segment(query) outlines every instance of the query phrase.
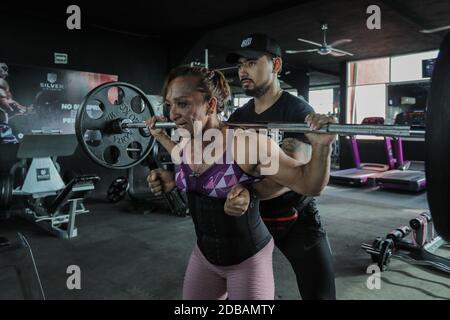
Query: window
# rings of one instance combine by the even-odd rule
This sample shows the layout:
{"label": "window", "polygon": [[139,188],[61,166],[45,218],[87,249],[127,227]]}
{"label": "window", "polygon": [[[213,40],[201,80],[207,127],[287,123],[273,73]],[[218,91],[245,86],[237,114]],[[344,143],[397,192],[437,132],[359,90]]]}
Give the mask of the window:
{"label": "window", "polygon": [[438,50],[434,50],[436,51],[432,51],[414,54],[398,56],[391,58],[391,82],[413,81],[427,79],[422,77],[422,60],[432,59],[436,58],[438,54]]}
{"label": "window", "polygon": [[409,105],[415,105],[414,102],[426,100],[419,95],[408,94],[401,92],[396,96],[397,101],[391,97],[387,98],[387,92],[393,83],[406,82],[409,84],[422,83],[429,83],[429,77],[421,77],[431,70],[433,65],[432,59],[436,58],[438,54],[438,50],[426,52],[397,56],[350,62],[347,65],[348,76],[347,79],[347,107],[346,122],[351,123],[360,124],[365,117],[381,117],[385,118],[385,124],[393,124],[396,115],[400,112],[407,110],[403,107]]}
{"label": "window", "polygon": [[309,103],[314,109],[316,113],[324,114],[333,113],[333,89],[322,89],[320,90],[313,90],[309,91]]}
{"label": "window", "polygon": [[[366,85],[349,87],[347,93],[347,122],[357,124],[361,124],[364,119],[368,117],[381,117],[385,118],[386,108],[386,84],[377,84],[375,85]],[[381,137],[373,136],[357,136],[357,139],[376,140],[381,140]]]}
{"label": "window", "polygon": [[389,82],[389,58],[382,58],[378,59],[363,60],[355,62],[351,62],[347,64],[348,77],[347,82],[348,86],[360,85],[375,84],[385,83]]}
{"label": "window", "polygon": [[[390,57],[351,62],[347,64],[348,73],[347,82],[347,116],[346,114],[347,123],[361,124],[364,118],[371,117],[381,117],[385,118],[386,114],[386,84],[389,83],[390,61]],[[380,139],[377,137],[360,136],[357,138],[372,139]]]}
{"label": "window", "polygon": [[351,119],[350,123],[361,124],[363,119],[367,117],[385,117],[386,107],[386,84],[378,84],[376,85],[370,85],[350,87],[348,91],[348,98],[347,119]]}

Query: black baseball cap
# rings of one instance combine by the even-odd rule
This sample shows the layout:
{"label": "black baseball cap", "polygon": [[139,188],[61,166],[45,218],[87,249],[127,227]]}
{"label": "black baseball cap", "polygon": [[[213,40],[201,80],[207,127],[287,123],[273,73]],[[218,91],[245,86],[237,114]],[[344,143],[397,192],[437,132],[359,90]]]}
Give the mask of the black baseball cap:
{"label": "black baseball cap", "polygon": [[237,63],[239,58],[243,57],[249,59],[256,59],[260,57],[265,54],[269,54],[277,57],[281,57],[282,53],[281,48],[275,40],[271,38],[264,34],[255,33],[245,37],[241,40],[239,49],[228,54],[226,58],[226,62],[232,64]]}

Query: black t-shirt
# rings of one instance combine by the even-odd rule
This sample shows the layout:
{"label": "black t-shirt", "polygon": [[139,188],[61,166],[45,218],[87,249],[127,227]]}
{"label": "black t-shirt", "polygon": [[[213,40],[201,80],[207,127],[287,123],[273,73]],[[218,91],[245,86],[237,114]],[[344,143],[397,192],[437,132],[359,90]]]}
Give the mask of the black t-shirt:
{"label": "black t-shirt", "polygon": [[[228,122],[242,123],[265,122],[303,123],[307,115],[314,112],[313,107],[304,99],[293,95],[284,91],[281,96],[270,108],[259,114],[255,112],[255,108],[254,99],[252,99],[243,106],[239,108],[229,117]],[[295,197],[293,192],[291,191],[283,195],[268,201],[261,201],[260,206],[261,215],[264,217],[278,217],[289,214],[292,208],[298,205],[305,197],[297,193]],[[287,132],[283,134],[283,138],[293,137],[301,141],[307,142],[304,134]]]}
{"label": "black t-shirt", "polygon": [[[275,122],[298,123],[303,123],[307,115],[314,112],[313,107],[305,100],[303,98],[297,97],[285,91],[284,91],[281,96],[270,108],[259,114],[255,112],[255,108],[254,99],[251,100],[231,114],[228,120],[230,122],[241,122],[245,123],[262,122]],[[292,133],[291,132],[282,134],[284,138],[293,137],[302,141],[306,141],[304,134],[298,133]]]}

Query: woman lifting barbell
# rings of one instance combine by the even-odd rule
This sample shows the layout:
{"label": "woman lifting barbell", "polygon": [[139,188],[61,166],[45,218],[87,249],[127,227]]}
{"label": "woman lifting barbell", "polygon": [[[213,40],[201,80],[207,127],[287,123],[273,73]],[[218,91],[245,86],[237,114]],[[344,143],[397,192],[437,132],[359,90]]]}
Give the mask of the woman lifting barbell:
{"label": "woman lifting barbell", "polygon": [[[256,181],[268,175],[277,183],[305,195],[316,196],[323,190],[329,180],[331,145],[336,135],[324,134],[306,134],[312,145],[311,161],[304,165],[289,157],[268,136],[241,130],[232,130],[216,116],[223,109],[224,103],[230,95],[230,89],[222,73],[203,68],[183,66],[173,69],[169,74],[164,85],[163,96],[166,105],[170,110],[170,119],[176,123],[177,128],[189,133],[190,137],[194,137],[196,126],[200,126],[201,132],[205,133],[208,129],[216,129],[222,133],[223,153],[213,152],[214,164],[206,163],[203,157],[201,163],[195,163],[196,152],[195,139],[190,139],[180,151],[181,162],[176,171],[175,178],[176,186],[181,190],[187,192],[190,211],[197,235],[197,243],[192,252],[186,272],[183,289],[183,299],[274,299],[274,286],[272,262],[273,241],[258,212],[258,201],[254,198],[256,191],[250,186]],[[228,194],[238,184],[248,186],[253,200],[245,214],[234,216],[224,214],[224,207]],[[175,185],[169,185],[170,177],[155,172],[151,173],[150,186],[154,192],[166,191]],[[323,115],[313,114],[307,118],[307,123],[313,128],[319,128],[326,124],[335,122],[333,118]],[[151,132],[162,143],[167,137],[162,130],[153,128],[157,118],[153,117],[146,122]],[[274,190],[258,190],[258,197],[274,194]],[[202,154],[208,147],[209,143],[201,143],[200,147]],[[258,141],[258,148],[253,148],[247,141]],[[275,159],[278,165],[275,171],[271,170]]]}

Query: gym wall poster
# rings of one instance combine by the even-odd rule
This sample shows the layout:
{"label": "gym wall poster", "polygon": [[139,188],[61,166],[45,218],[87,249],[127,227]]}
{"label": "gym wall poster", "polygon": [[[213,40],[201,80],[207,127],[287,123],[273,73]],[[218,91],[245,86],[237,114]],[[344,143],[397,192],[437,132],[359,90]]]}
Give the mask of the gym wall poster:
{"label": "gym wall poster", "polygon": [[104,83],[118,80],[118,75],[105,74],[89,72],[8,64],[7,62],[1,62],[0,83],[0,122],[1,130],[0,143],[18,143],[24,134],[28,134],[35,130],[58,130],[65,134],[71,134],[75,132],[74,126],[77,110],[86,94],[94,88]]}

